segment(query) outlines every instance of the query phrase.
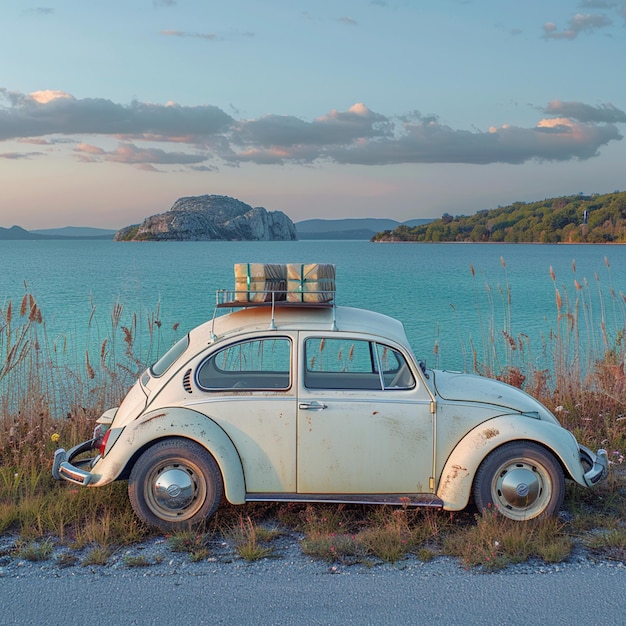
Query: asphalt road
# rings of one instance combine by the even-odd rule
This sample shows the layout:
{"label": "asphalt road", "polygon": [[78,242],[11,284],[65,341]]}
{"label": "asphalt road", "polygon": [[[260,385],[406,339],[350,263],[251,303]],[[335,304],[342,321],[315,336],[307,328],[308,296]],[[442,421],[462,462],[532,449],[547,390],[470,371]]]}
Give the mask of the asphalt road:
{"label": "asphalt road", "polygon": [[337,568],[316,564],[303,567],[271,561],[265,565],[187,567],[183,568],[133,568],[91,571],[87,568],[25,572],[0,577],[0,624],[83,626],[87,624],[127,625],[226,624],[411,624],[468,625],[473,624],[568,625],[621,624],[626,622],[626,567],[620,564],[598,563],[541,569],[524,567],[497,573],[468,572],[449,562],[419,565],[406,568]]}

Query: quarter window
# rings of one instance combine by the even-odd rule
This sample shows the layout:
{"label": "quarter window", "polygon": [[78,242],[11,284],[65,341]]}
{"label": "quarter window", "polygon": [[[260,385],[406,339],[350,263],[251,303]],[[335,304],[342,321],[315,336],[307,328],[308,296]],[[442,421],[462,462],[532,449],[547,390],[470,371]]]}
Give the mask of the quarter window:
{"label": "quarter window", "polygon": [[237,343],[226,347],[211,356],[199,366],[196,376],[198,386],[206,390],[229,389],[245,390],[286,389],[290,386],[291,343],[289,339],[272,337]]}
{"label": "quarter window", "polygon": [[156,363],[152,365],[151,370],[153,376],[158,377],[164,374],[175,361],[182,355],[189,345],[189,336],[185,335],[160,358]]}

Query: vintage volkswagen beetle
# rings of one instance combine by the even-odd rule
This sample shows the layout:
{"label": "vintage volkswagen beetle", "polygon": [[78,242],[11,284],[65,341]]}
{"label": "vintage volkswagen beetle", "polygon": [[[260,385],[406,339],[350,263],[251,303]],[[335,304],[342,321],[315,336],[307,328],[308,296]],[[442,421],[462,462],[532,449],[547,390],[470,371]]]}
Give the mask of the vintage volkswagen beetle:
{"label": "vintage volkswagen beetle", "polygon": [[[255,501],[382,503],[431,506],[453,511],[464,509],[472,497],[479,511],[491,506],[510,519],[523,520],[556,514],[562,504],[566,479],[591,487],[607,475],[607,455],[602,449],[596,454],[579,444],[546,407],[519,389],[485,377],[430,369],[414,357],[401,322],[379,313],[325,303],[316,304],[280,302],[254,303],[214,318],[191,331],[141,376],[118,408],[104,412],[91,439],[69,450],[55,451],[53,477],[92,488],[127,478],[130,501],[137,515],[146,522],[166,529],[184,527],[213,515],[223,496],[234,505]],[[94,458],[83,458],[88,451],[98,452]]]}

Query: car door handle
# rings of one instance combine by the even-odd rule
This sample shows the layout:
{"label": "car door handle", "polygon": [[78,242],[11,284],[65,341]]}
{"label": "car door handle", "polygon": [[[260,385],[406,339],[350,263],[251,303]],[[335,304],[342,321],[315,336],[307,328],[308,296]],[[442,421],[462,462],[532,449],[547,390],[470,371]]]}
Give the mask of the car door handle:
{"label": "car door handle", "polygon": [[299,403],[299,409],[304,410],[320,411],[327,408],[326,404],[315,401],[308,403]]}

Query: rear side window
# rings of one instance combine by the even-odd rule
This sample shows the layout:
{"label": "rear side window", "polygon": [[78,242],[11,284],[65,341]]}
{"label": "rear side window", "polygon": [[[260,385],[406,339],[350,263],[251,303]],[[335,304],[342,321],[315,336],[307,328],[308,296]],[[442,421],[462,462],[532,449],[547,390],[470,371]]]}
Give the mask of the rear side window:
{"label": "rear side window", "polygon": [[291,341],[287,338],[272,337],[236,343],[226,347],[211,356],[199,366],[196,375],[197,385],[204,390],[222,390],[226,389],[247,390],[267,390],[288,389],[290,385]]}

